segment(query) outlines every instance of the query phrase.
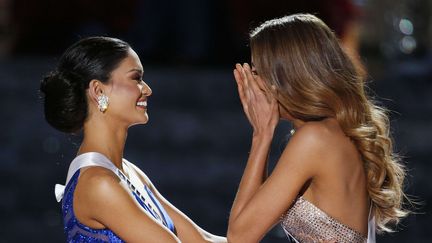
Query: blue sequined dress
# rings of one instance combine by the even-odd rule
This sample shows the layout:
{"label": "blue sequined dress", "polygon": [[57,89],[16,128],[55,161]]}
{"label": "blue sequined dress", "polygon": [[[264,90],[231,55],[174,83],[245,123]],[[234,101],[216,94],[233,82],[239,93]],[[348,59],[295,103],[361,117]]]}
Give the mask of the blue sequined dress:
{"label": "blue sequined dress", "polygon": [[[124,242],[121,238],[108,228],[102,229],[93,229],[79,222],[74,213],[73,204],[73,197],[80,173],[80,168],[90,166],[101,166],[111,170],[116,174],[129,190],[130,195],[135,198],[145,211],[149,215],[154,218],[165,227],[166,227],[175,234],[175,228],[173,222],[162,206],[149,188],[138,179],[131,171],[127,174],[132,178],[128,178],[119,170],[102,154],[94,152],[80,154],[72,162],[70,166],[66,183],[66,187],[56,184],[56,196],[58,201],[62,199],[62,212],[64,224],[64,230],[66,234],[67,242]],[[126,160],[122,160],[125,168],[134,167],[131,163]]]}

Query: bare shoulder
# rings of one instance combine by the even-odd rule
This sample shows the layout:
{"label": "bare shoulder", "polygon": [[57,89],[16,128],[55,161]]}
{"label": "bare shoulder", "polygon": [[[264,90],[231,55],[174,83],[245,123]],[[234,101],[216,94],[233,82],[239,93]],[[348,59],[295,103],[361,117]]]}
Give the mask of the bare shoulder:
{"label": "bare shoulder", "polygon": [[119,178],[110,170],[103,167],[93,166],[92,167],[82,168],[74,194],[73,206],[76,217],[83,223],[94,228],[106,228],[108,220],[102,220],[109,218],[113,211],[113,209],[117,209],[123,205],[131,205],[132,200],[130,198],[126,190],[121,186]]}
{"label": "bare shoulder", "polygon": [[287,164],[291,167],[295,166],[300,167],[304,170],[309,170],[310,173],[316,175],[325,161],[326,160],[331,158],[337,143],[334,137],[337,130],[334,126],[334,124],[330,124],[325,121],[319,121],[315,122],[307,122],[299,128],[291,138],[281,156],[281,162]]}
{"label": "bare shoulder", "polygon": [[127,194],[123,188],[120,184],[120,179],[111,171],[105,168],[97,166],[85,168],[80,175],[77,186],[76,191],[76,199],[85,202],[86,205],[91,205],[96,207],[106,205],[105,203],[107,199],[112,201],[116,196],[120,196],[120,198],[127,196]]}
{"label": "bare shoulder", "polygon": [[91,166],[93,167],[85,168],[81,173],[79,179],[79,181],[86,185],[86,187],[94,189],[98,189],[99,187],[110,186],[114,183],[114,184],[118,184],[119,180],[119,178],[110,170],[103,167],[97,166]]}
{"label": "bare shoulder", "polygon": [[128,242],[179,242],[176,236],[156,221],[151,214],[145,211],[133,197],[127,189],[120,183],[120,179],[111,171],[102,167],[89,167],[82,171],[77,186],[74,197],[74,210],[78,219],[82,223],[93,228],[108,228],[114,232],[121,238]]}
{"label": "bare shoulder", "polygon": [[328,147],[329,147],[329,143],[332,143],[333,135],[332,129],[329,125],[322,121],[317,122],[308,122],[299,128],[292,137],[288,145],[295,148],[295,149],[300,151],[307,150],[311,153],[310,149],[316,152],[319,151],[325,152]]}

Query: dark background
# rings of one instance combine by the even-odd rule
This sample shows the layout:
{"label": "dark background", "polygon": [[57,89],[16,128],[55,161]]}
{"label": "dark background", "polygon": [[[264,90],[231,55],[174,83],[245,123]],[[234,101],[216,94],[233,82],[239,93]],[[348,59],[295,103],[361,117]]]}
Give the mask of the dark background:
{"label": "dark background", "polygon": [[[244,115],[237,95],[232,70],[236,62],[249,62],[248,31],[264,20],[298,12],[316,13],[341,36],[345,34],[347,20],[359,23],[358,50],[368,73],[369,85],[383,104],[391,110],[392,129],[397,149],[403,156],[409,173],[405,190],[423,203],[414,214],[405,219],[395,233],[378,236],[378,242],[427,242],[432,240],[430,207],[428,203],[432,196],[431,164],[432,110],[432,0],[358,0],[296,1],[192,0],[174,1],[126,0],[122,1],[104,0],[85,1],[81,0],[0,0],[0,114],[2,128],[0,135],[0,242],[64,242],[60,206],[54,198],[54,183],[64,183],[69,163],[74,157],[80,141],[80,136],[66,135],[56,131],[44,121],[42,105],[37,91],[41,77],[52,68],[65,48],[82,37],[97,35],[118,37],[128,41],[139,54],[145,70],[145,80],[154,91],[149,100],[149,123],[144,126],[131,127],[124,156],[141,168],[168,199],[202,227],[215,234],[225,235],[229,212],[248,154],[251,135],[251,129]],[[277,129],[271,155],[272,166],[286,143],[291,125],[283,122]],[[284,234],[277,225],[262,242],[286,242]]]}

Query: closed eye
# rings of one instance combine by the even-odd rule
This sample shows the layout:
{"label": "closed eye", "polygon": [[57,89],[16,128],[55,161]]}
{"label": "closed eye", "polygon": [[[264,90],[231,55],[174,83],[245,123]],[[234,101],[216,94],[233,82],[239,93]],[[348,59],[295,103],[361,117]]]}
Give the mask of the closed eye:
{"label": "closed eye", "polygon": [[255,68],[252,68],[251,73],[254,75],[258,75],[258,73]]}
{"label": "closed eye", "polygon": [[143,81],[143,77],[141,76],[135,76],[137,77],[133,77],[133,81],[134,79],[137,83],[141,83]]}
{"label": "closed eye", "polygon": [[143,77],[144,71],[140,69],[134,68],[129,71],[126,73],[130,73],[130,78],[138,83],[141,83],[143,81]]}
{"label": "closed eye", "polygon": [[258,75],[258,72],[257,72],[254,64],[253,63],[252,61],[251,64],[251,73],[254,75]]}

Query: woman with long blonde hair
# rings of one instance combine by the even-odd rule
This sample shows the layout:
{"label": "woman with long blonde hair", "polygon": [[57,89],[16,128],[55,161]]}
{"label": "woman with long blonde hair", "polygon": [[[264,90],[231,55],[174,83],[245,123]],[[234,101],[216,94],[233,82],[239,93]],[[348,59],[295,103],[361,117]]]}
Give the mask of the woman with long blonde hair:
{"label": "woman with long blonde hair", "polygon": [[[246,115],[253,128],[252,146],[247,164],[229,217],[228,242],[258,242],[279,221],[288,237],[298,242],[374,242],[375,232],[388,232],[408,213],[402,206],[404,197],[403,186],[405,171],[393,149],[389,131],[389,120],[385,109],[377,105],[365,91],[365,82],[341,47],[333,32],[317,17],[307,14],[297,14],[267,21],[251,32],[250,39],[252,66],[236,64],[234,72],[241,101]],[[293,125],[292,136],[271,175],[267,176],[267,160],[274,130],[280,119],[289,120]]]}

